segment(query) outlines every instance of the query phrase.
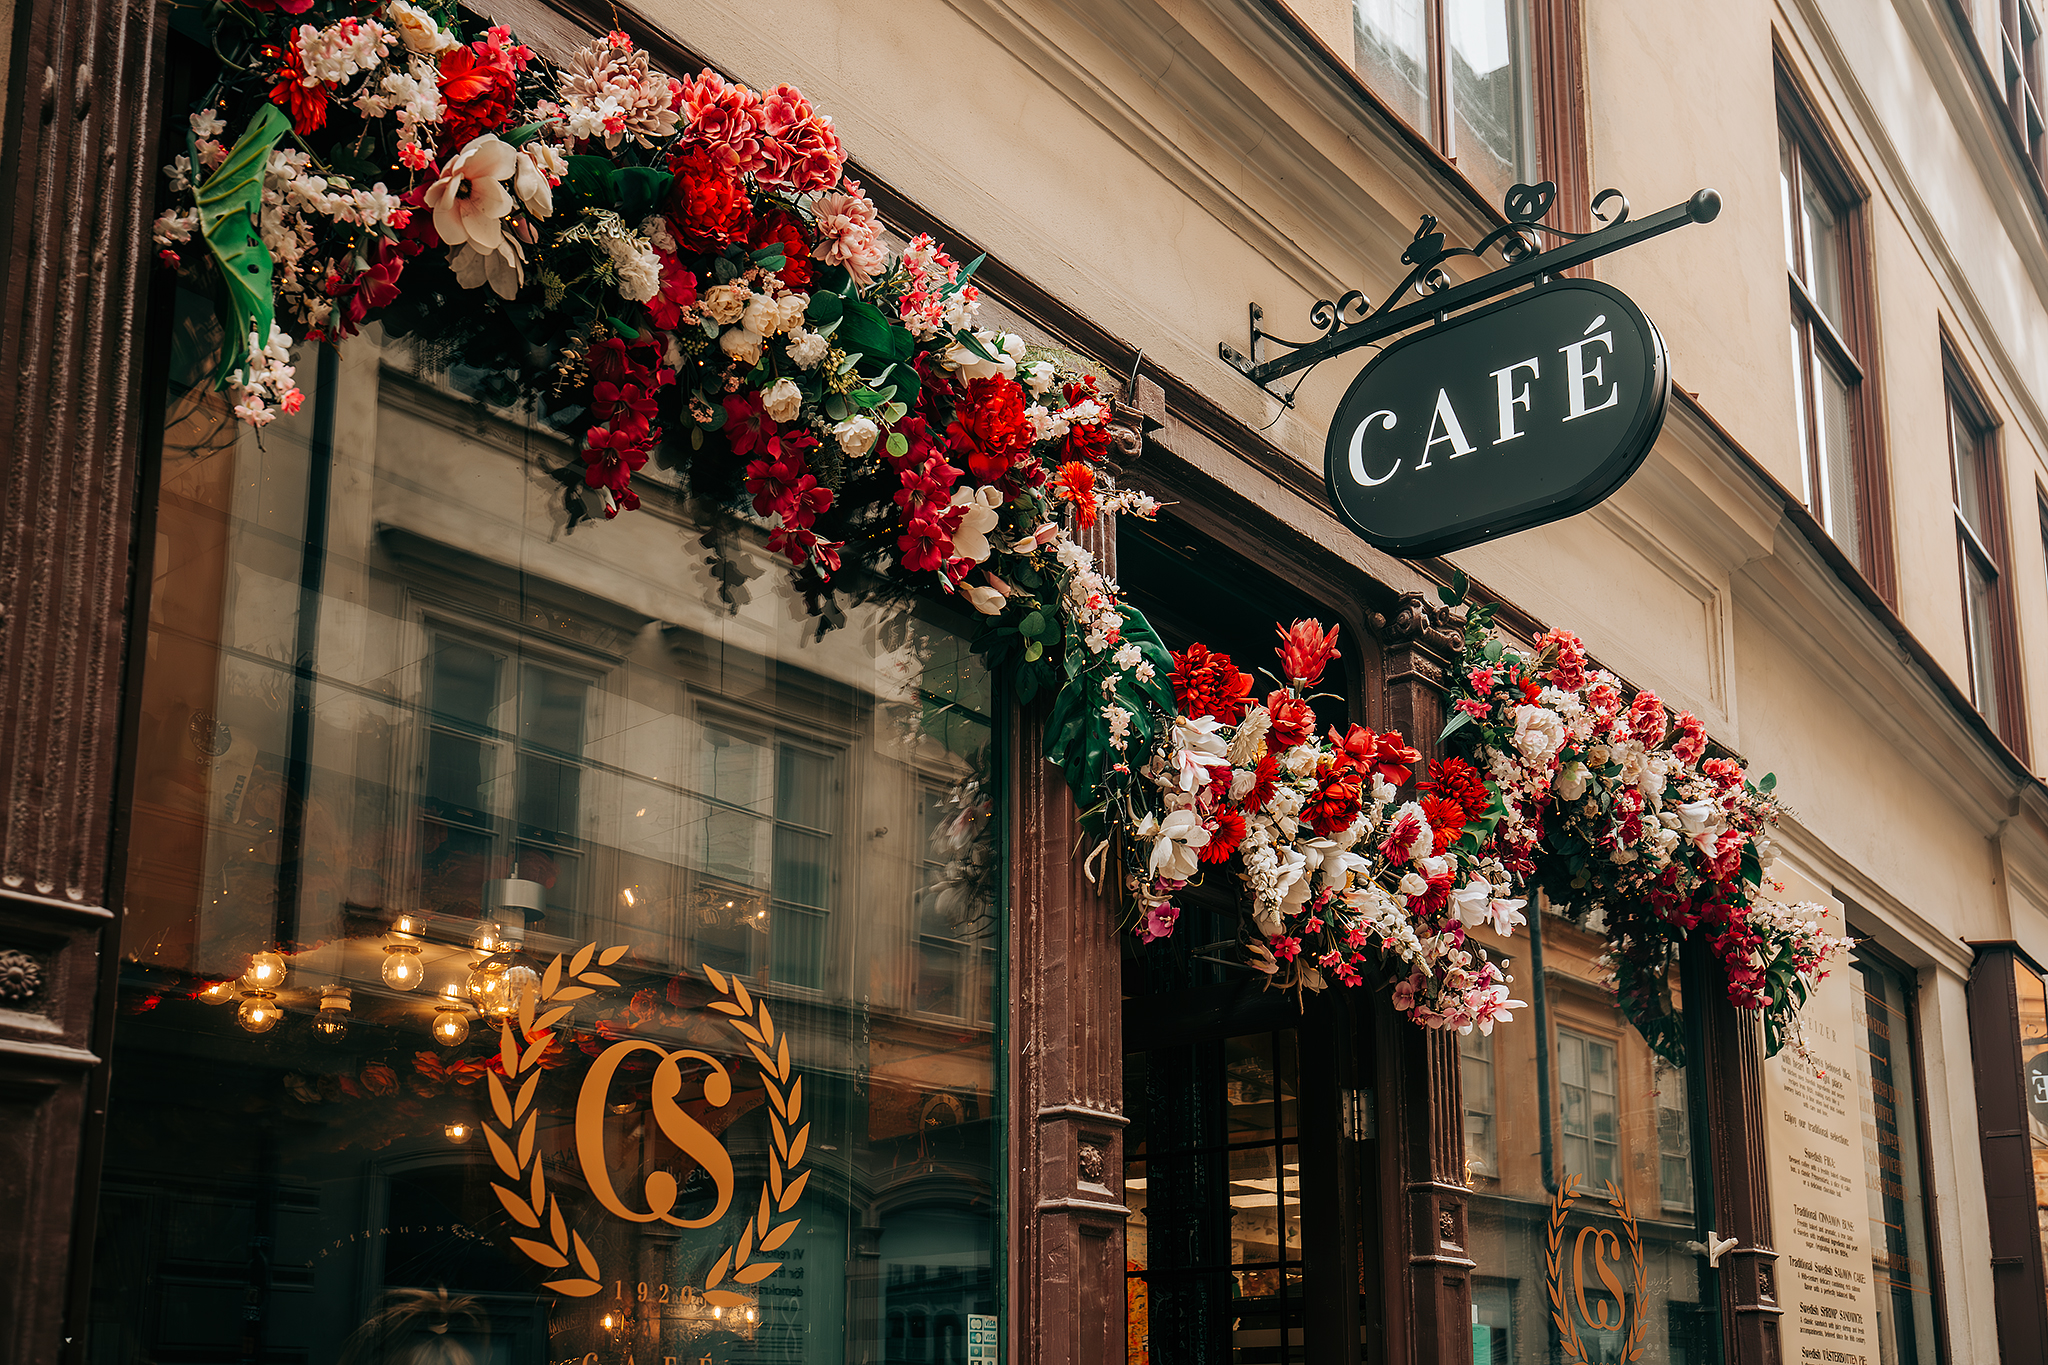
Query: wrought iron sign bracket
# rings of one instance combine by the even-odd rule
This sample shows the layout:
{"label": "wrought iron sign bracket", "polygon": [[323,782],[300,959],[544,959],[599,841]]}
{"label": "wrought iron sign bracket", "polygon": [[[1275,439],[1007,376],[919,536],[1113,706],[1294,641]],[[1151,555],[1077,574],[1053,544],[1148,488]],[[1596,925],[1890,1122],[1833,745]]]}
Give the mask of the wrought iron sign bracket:
{"label": "wrought iron sign bracket", "polygon": [[[1312,305],[1309,320],[1323,335],[1314,341],[1289,342],[1263,330],[1263,308],[1251,303],[1248,351],[1241,352],[1226,342],[1219,344],[1219,357],[1285,405],[1293,407],[1293,394],[1273,391],[1272,381],[1425,323],[1441,323],[1451,314],[1689,224],[1713,222],[1722,208],[1718,191],[1703,188],[1686,201],[1639,220],[1631,220],[1627,198],[1617,189],[1605,189],[1592,203],[1593,216],[1606,225],[1588,233],[1574,233],[1541,223],[1556,199],[1556,184],[1547,181],[1536,185],[1517,184],[1507,192],[1503,208],[1510,222],[1485,236],[1475,247],[1446,247],[1436,219],[1426,214],[1401,261],[1411,272],[1376,310],[1358,289]],[[1455,284],[1442,269],[1442,262],[1457,256],[1479,257],[1496,248],[1505,264],[1478,279]],[[1260,341],[1287,348],[1290,353],[1268,360],[1258,360]],[[1537,232],[1561,239],[1561,244],[1545,251],[1538,244]],[[1412,288],[1420,298],[1396,307]],[[1603,210],[1619,200],[1613,217]]]}

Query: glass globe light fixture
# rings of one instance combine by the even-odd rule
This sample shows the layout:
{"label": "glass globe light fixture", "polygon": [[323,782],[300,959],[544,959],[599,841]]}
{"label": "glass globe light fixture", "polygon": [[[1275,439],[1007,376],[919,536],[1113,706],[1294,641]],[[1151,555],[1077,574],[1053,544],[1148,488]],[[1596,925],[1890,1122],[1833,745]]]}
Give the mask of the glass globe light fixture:
{"label": "glass globe light fixture", "polygon": [[507,994],[506,972],[507,963],[488,958],[472,964],[472,969],[464,984],[465,992],[481,1018],[505,1018],[510,1011],[500,1008]]}
{"label": "glass globe light fixture", "polygon": [[231,979],[212,982],[196,995],[196,999],[209,1004],[222,1004],[238,999],[240,994],[238,981]]}
{"label": "glass globe light fixture", "polygon": [[395,990],[408,991],[416,989],[425,977],[420,959],[420,948],[417,943],[396,938],[386,946],[381,975],[385,984]]}
{"label": "glass globe light fixture", "polygon": [[504,970],[505,994],[498,1017],[511,1017],[519,1012],[524,1001],[537,996],[540,988],[540,976],[533,968],[522,963],[513,963]]}
{"label": "glass globe light fixture", "polygon": [[471,1029],[466,1006],[455,994],[455,988],[451,985],[435,1007],[435,1016],[430,1032],[439,1046],[452,1048],[460,1045],[468,1039]]}
{"label": "glass globe light fixture", "polygon": [[466,1121],[457,1120],[444,1124],[444,1135],[449,1142],[458,1144],[466,1142],[469,1138],[472,1130],[470,1125]]}
{"label": "glass globe light fixture", "polygon": [[347,1035],[352,1013],[352,993],[350,988],[342,986],[327,986],[322,988],[320,1007],[314,1018],[313,1025],[315,1032],[322,1037],[331,1041],[339,1041]]}
{"label": "glass globe light fixture", "polygon": [[275,951],[265,950],[252,955],[240,983],[246,992],[274,992],[283,982],[287,973],[285,959]]}
{"label": "glass globe light fixture", "polygon": [[266,1033],[275,1026],[283,1016],[284,1010],[277,1005],[275,993],[265,991],[244,993],[237,1013],[240,1026],[249,1032],[256,1034]]}

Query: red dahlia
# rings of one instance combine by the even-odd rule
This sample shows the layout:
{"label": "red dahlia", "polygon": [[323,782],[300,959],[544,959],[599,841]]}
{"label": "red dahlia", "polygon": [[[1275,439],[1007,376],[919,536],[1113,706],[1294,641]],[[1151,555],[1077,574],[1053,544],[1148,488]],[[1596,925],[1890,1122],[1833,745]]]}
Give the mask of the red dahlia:
{"label": "red dahlia", "polygon": [[1209,843],[1199,850],[1198,856],[1201,863],[1222,864],[1235,852],[1246,833],[1246,823],[1242,813],[1225,807],[1216,811],[1208,821],[1211,837]]}
{"label": "red dahlia", "polygon": [[1287,748],[1305,743],[1313,733],[1316,717],[1309,703],[1284,691],[1276,690],[1268,694],[1265,705],[1271,719],[1270,740],[1276,747]]}
{"label": "red dahlia", "polygon": [[1198,642],[1190,645],[1187,651],[1172,654],[1175,665],[1170,679],[1181,714],[1194,719],[1212,717],[1223,724],[1237,725],[1253,702],[1250,693],[1253,680],[1250,675],[1238,671],[1228,655],[1212,652]]}
{"label": "red dahlia", "polygon": [[733,243],[746,241],[753,226],[752,208],[739,173],[715,151],[695,145],[678,153],[670,162],[675,182],[663,210],[680,244],[693,252],[716,252]]}
{"label": "red dahlia", "polygon": [[1320,788],[1303,808],[1301,815],[1317,835],[1328,837],[1349,827],[1359,813],[1364,784],[1364,774],[1356,770],[1336,767],[1326,776]]}
{"label": "red dahlia", "polygon": [[1033,433],[1025,411],[1023,387],[1004,375],[969,380],[946,432],[949,450],[964,457],[968,468],[978,482],[991,485],[1005,478],[1014,463],[1028,454]]}

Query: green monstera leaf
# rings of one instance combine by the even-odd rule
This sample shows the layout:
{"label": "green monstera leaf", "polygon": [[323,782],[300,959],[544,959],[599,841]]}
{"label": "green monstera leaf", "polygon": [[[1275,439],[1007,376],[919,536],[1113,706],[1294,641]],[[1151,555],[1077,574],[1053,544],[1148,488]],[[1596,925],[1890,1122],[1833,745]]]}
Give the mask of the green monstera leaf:
{"label": "green monstera leaf", "polygon": [[272,148],[291,125],[276,105],[266,105],[252,120],[223,163],[194,191],[202,233],[220,268],[224,283],[220,302],[227,335],[220,366],[215,375],[215,388],[224,387],[230,374],[243,367],[249,356],[248,340],[253,330],[261,343],[267,341],[274,322],[272,283],[273,261],[257,230],[264,174]]}

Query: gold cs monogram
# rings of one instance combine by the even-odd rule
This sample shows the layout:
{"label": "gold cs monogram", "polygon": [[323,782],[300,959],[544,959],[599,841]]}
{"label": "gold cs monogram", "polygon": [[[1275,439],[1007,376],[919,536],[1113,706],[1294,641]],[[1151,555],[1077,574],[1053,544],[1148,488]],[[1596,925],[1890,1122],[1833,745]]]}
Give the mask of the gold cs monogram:
{"label": "gold cs monogram", "polygon": [[[702,1062],[710,1068],[704,1080],[704,1099],[713,1108],[723,1108],[732,1098],[732,1082],[723,1064],[704,1052],[688,1049],[668,1051],[648,1040],[622,1041],[608,1048],[591,1068],[580,1090],[575,1119],[575,1135],[579,1160],[590,1189],[606,1211],[634,1223],[663,1222],[681,1228],[702,1228],[720,1221],[732,1202],[735,1180],[731,1159],[720,1140],[676,1102],[683,1083],[678,1063],[685,1059]],[[686,1220],[671,1213],[678,1195],[676,1177],[662,1169],[647,1174],[643,1187],[647,1211],[630,1210],[613,1185],[605,1152],[604,1133],[610,1085],[622,1061],[639,1051],[651,1052],[661,1058],[654,1072],[651,1098],[654,1117],[663,1134],[707,1173],[717,1190],[714,1206],[702,1217]]]}

